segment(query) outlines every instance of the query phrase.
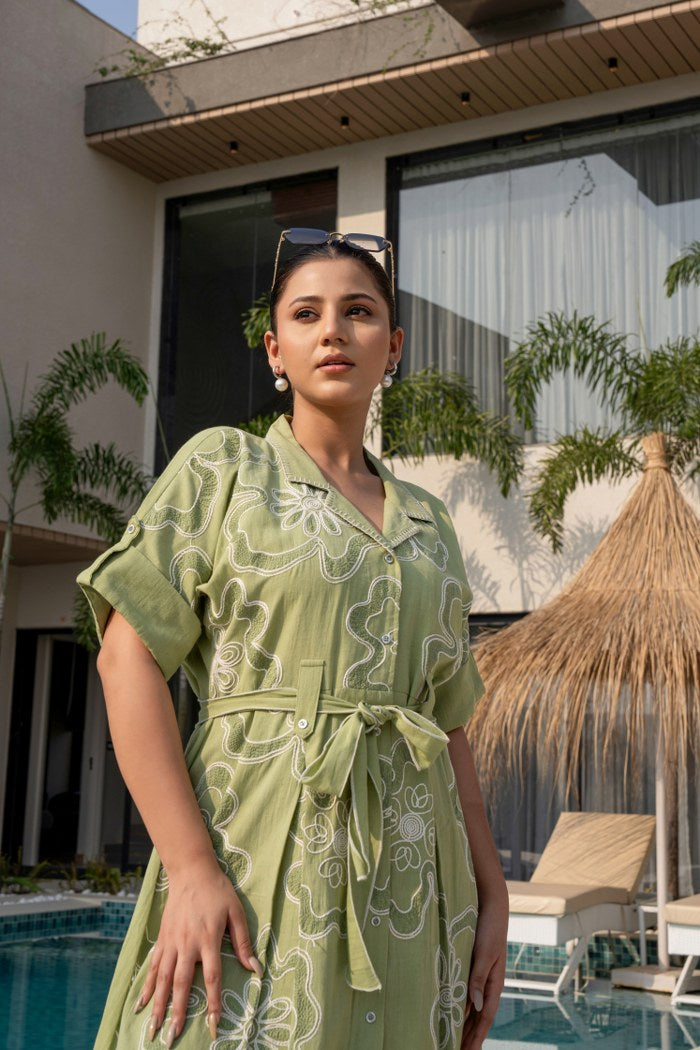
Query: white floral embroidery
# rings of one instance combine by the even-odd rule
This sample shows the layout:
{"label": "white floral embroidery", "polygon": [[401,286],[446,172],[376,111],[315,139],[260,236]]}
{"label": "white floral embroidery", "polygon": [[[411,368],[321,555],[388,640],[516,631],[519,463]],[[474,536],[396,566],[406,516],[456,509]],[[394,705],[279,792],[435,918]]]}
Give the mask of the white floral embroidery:
{"label": "white floral embroidery", "polygon": [[312,821],[302,827],[305,850],[312,855],[322,855],[317,869],[320,876],[328,880],[331,887],[335,889],[347,883],[347,862],[348,840],[347,830],[348,808],[345,802],[334,799],[330,814],[319,810],[315,813]]}
{"label": "white floral embroidery", "polygon": [[[431,1014],[430,1024],[435,1046],[439,1050],[457,1045],[464,1021],[464,1016],[467,993],[467,984],[468,968],[463,973],[463,960],[457,948],[458,941],[462,942],[462,936],[475,920],[476,916],[475,910],[468,909],[449,923],[441,917],[441,945],[436,949],[434,965],[434,974],[437,991]],[[441,895],[441,906],[445,906],[444,895]]]}
{"label": "white floral embroidery", "polygon": [[271,490],[275,501],[270,504],[271,511],[282,519],[280,524],[284,530],[291,530],[301,525],[305,534],[310,537],[318,536],[322,529],[333,536],[340,536],[341,528],[334,514],[326,507],[318,490],[305,484],[300,484],[300,491],[275,489]]}

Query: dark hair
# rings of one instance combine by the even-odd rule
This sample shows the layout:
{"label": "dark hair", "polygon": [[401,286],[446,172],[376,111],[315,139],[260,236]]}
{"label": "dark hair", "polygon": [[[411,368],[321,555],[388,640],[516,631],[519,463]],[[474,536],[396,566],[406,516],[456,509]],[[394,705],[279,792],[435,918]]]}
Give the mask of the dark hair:
{"label": "dark hair", "polygon": [[389,313],[389,325],[392,332],[396,329],[396,307],[390,279],[386,272],[372,253],[340,241],[335,241],[324,244],[304,246],[278,269],[276,279],[270,294],[270,321],[272,330],[276,332],[276,314],[279,301],[290,278],[296,270],[308,262],[319,259],[353,258],[366,268],[387,305]]}

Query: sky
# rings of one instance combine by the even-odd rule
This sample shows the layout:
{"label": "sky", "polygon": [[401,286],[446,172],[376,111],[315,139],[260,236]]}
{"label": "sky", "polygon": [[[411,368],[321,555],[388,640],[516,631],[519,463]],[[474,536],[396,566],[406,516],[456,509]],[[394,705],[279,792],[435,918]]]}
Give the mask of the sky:
{"label": "sky", "polygon": [[130,36],[134,35],[138,19],[138,0],[78,0],[82,5],[118,29]]}

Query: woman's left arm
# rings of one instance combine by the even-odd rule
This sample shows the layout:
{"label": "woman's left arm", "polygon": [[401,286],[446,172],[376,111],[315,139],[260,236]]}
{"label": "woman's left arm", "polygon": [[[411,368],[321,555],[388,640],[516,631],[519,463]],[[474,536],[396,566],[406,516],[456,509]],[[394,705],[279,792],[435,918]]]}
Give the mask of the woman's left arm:
{"label": "woman's left arm", "polygon": [[460,1050],[479,1050],[495,1016],[504,980],[506,961],[506,941],[509,911],[507,890],[498,854],[488,824],[471,751],[464,730],[460,727],[448,733],[448,751],[454,771],[475,870],[479,904],[479,913],[469,979],[466,1018]]}

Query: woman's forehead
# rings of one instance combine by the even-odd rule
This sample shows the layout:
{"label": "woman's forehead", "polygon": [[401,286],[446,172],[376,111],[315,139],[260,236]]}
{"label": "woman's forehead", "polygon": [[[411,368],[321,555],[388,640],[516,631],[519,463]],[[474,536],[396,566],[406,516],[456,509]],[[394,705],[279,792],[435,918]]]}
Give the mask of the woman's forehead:
{"label": "woman's forehead", "polygon": [[355,259],[339,258],[337,259],[312,259],[298,267],[290,276],[286,284],[282,298],[289,300],[305,294],[321,296],[325,298],[340,296],[354,292],[362,292],[380,298],[375,281],[365,266]]}

